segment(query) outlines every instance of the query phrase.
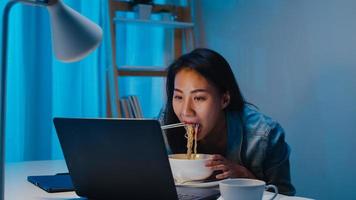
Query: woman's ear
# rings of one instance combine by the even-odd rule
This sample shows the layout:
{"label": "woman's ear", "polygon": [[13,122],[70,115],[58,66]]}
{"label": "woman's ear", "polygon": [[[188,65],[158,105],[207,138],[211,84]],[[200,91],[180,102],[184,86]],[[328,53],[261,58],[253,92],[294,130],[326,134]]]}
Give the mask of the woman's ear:
{"label": "woman's ear", "polygon": [[230,103],[230,94],[228,91],[224,93],[222,97],[222,103],[221,106],[222,104],[222,109],[225,109]]}

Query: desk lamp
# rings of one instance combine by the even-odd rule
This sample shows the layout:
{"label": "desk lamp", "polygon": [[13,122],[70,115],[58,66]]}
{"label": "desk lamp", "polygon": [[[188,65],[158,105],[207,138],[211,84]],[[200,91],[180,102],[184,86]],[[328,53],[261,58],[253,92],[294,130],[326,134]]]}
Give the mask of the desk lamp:
{"label": "desk lamp", "polygon": [[100,27],[92,22],[88,19],[69,7],[59,0],[9,0],[5,6],[3,13],[2,35],[1,80],[0,93],[1,97],[0,106],[0,180],[0,200],[4,200],[4,182],[5,148],[6,96],[7,46],[9,14],[12,7],[17,3],[24,3],[28,5],[38,6],[47,8],[50,18],[52,37],[53,49],[57,59],[66,62],[70,62],[79,61],[95,49],[100,43],[102,36],[102,31]]}

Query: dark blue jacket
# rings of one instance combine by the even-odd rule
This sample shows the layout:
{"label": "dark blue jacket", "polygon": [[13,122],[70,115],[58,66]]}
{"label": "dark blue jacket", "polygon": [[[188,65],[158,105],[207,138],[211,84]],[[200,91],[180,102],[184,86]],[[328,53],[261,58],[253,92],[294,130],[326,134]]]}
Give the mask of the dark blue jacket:
{"label": "dark blue jacket", "polygon": [[285,141],[285,134],[283,129],[276,121],[265,115],[259,112],[252,105],[246,105],[244,108],[242,113],[232,112],[227,113],[228,140],[227,154],[227,158],[248,168],[257,178],[266,182],[266,184],[273,184],[277,186],[280,194],[295,195],[295,189],[291,183],[289,158],[290,152],[290,148]]}

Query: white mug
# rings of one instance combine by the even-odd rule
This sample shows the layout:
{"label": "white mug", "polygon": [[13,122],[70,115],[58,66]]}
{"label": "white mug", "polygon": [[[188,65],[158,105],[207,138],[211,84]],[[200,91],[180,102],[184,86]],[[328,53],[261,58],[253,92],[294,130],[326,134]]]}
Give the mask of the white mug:
{"label": "white mug", "polygon": [[223,199],[224,200],[261,200],[263,196],[264,191],[268,189],[273,189],[275,194],[274,195],[270,200],[274,199],[278,194],[278,190],[276,186],[272,185],[267,185],[264,181],[253,179],[237,178],[234,178],[230,179],[226,179],[219,182],[219,186],[221,195]]}

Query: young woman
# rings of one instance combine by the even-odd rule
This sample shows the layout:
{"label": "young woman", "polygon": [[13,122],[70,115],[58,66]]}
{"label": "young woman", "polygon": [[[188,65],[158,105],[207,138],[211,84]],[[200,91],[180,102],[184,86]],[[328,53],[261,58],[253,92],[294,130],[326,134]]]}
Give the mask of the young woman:
{"label": "young woman", "polygon": [[[166,84],[167,102],[162,119],[164,124],[171,124],[181,122],[197,125],[198,153],[214,154],[213,159],[206,164],[215,171],[216,179],[235,178],[253,178],[262,180],[269,184],[277,185],[280,193],[288,195],[295,195],[295,189],[291,183],[289,157],[290,149],[284,138],[284,131],[278,123],[269,117],[260,113],[253,105],[245,102],[239,88],[229,64],[221,55],[214,51],[200,48],[182,56],[169,66]],[[180,128],[166,130],[168,146],[170,153],[186,153],[186,147],[185,128]]]}

